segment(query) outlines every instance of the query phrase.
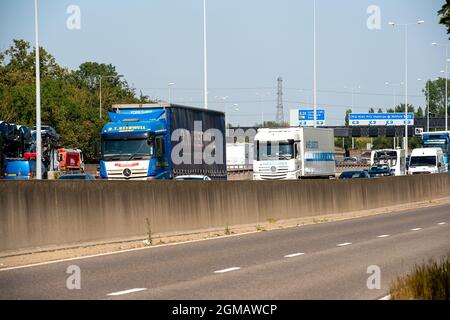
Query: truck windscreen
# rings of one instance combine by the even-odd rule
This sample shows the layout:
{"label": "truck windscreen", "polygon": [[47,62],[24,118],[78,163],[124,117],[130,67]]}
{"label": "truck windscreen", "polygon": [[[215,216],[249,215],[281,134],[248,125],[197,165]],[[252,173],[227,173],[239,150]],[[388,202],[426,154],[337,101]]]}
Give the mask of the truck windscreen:
{"label": "truck windscreen", "polygon": [[258,161],[265,160],[288,160],[293,158],[293,154],[294,150],[293,143],[283,143],[281,142],[277,144],[276,143],[266,142],[260,141],[257,146],[257,155]]}
{"label": "truck windscreen", "polygon": [[376,152],[374,156],[374,163],[379,164],[390,164],[391,166],[395,166],[397,162],[397,153],[394,151],[379,151],[381,152]]}
{"label": "truck windscreen", "polygon": [[416,157],[411,157],[410,163],[410,167],[425,166],[436,166],[436,156],[414,156]]}
{"label": "truck windscreen", "polygon": [[104,160],[127,160],[148,159],[152,157],[154,152],[154,141],[145,139],[117,139],[109,140],[102,140],[102,152]]}

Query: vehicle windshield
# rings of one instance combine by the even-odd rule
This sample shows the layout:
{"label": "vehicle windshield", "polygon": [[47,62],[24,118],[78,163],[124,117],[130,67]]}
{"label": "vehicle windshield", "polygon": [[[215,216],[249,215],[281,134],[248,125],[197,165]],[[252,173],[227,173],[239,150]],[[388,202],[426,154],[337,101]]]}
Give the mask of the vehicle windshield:
{"label": "vehicle windshield", "polygon": [[154,150],[154,140],[140,139],[108,139],[102,141],[102,152],[104,160],[132,160],[149,159],[152,157]]}
{"label": "vehicle windshield", "polygon": [[342,173],[341,174],[339,177],[341,179],[361,178],[362,178],[366,177],[363,171],[347,171]]}
{"label": "vehicle windshield", "polygon": [[412,156],[410,162],[410,167],[425,166],[436,166],[436,156]]}
{"label": "vehicle windshield", "polygon": [[375,153],[374,158],[374,163],[386,164],[390,164],[391,166],[395,166],[397,162],[397,152],[395,151],[379,151]]}
{"label": "vehicle windshield", "polygon": [[293,143],[283,142],[276,143],[260,141],[257,145],[257,161],[266,160],[288,160],[293,158],[294,147]]}

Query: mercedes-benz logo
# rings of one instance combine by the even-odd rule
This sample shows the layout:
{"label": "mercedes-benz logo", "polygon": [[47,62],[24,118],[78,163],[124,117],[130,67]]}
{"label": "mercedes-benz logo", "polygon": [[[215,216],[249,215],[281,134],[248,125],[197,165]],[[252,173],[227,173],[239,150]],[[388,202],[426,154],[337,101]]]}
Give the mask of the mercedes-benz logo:
{"label": "mercedes-benz logo", "polygon": [[127,168],[123,170],[123,175],[128,178],[129,177],[130,177],[132,173],[130,169],[128,168]]}
{"label": "mercedes-benz logo", "polygon": [[277,167],[273,166],[270,168],[271,172],[276,172],[276,168]]}

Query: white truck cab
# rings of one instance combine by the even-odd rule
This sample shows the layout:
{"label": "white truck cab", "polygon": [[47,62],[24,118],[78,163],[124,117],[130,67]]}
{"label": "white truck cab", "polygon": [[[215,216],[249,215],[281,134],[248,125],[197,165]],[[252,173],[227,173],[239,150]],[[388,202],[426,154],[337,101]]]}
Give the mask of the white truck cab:
{"label": "white truck cab", "polygon": [[446,165],[444,161],[444,156],[443,152],[441,148],[417,148],[412,151],[409,164],[408,174],[428,174],[445,172],[446,168]]}
{"label": "white truck cab", "polygon": [[305,178],[327,178],[335,176],[334,145],[334,134],[332,129],[316,128],[284,128],[276,129],[260,128],[255,136],[255,147],[254,145],[255,156],[253,164],[253,180],[287,180]]}

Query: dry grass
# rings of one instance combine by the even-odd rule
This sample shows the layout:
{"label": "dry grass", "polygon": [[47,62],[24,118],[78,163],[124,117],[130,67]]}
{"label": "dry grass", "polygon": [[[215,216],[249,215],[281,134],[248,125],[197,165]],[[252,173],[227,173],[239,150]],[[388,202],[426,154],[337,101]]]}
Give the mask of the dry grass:
{"label": "dry grass", "polygon": [[431,260],[427,263],[416,265],[411,273],[396,279],[391,285],[390,289],[391,299],[394,300],[450,300],[450,255],[443,258],[439,261]]}

